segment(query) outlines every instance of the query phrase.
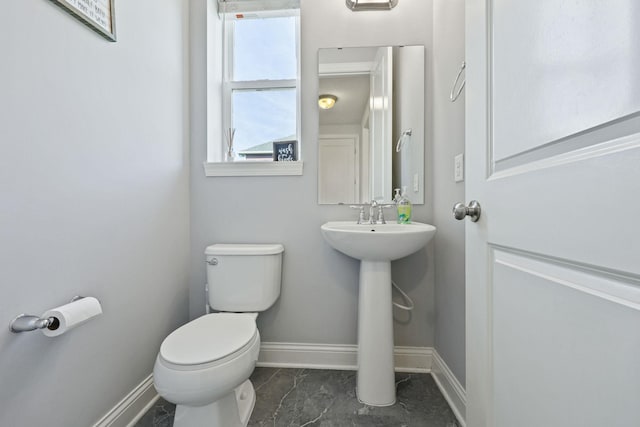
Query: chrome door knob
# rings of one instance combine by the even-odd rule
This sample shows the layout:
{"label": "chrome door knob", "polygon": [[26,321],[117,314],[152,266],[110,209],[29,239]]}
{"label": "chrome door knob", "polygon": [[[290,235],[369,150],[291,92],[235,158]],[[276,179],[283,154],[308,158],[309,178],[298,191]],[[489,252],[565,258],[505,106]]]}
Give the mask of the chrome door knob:
{"label": "chrome door knob", "polygon": [[463,220],[467,215],[472,222],[477,222],[480,217],[481,213],[481,205],[476,201],[474,200],[469,203],[469,206],[465,206],[463,203],[459,203],[455,204],[453,208],[453,212],[455,219],[459,220]]}

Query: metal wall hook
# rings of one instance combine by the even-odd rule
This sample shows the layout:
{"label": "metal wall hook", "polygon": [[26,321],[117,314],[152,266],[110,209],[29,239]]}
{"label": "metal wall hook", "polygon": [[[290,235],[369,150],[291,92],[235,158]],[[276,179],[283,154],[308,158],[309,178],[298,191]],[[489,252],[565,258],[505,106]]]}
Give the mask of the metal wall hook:
{"label": "metal wall hook", "polygon": [[399,152],[403,149],[406,144],[406,140],[410,138],[412,135],[412,129],[408,129],[403,131],[396,145],[395,152]]}
{"label": "metal wall hook", "polygon": [[450,93],[450,97],[449,97],[451,102],[455,102],[459,97],[466,84],[466,79],[462,79],[462,83],[456,92],[456,88],[460,79],[460,78],[466,67],[466,63],[464,60],[461,65],[461,67],[457,75],[453,84],[453,86]]}

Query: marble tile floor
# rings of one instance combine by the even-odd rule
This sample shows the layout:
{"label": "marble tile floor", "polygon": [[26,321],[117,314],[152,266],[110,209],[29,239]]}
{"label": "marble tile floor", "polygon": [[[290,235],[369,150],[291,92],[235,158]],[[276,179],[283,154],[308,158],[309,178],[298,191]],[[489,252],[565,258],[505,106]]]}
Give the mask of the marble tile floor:
{"label": "marble tile floor", "polygon": [[[455,417],[430,374],[396,374],[397,400],[395,405],[387,407],[372,407],[358,402],[355,393],[356,375],[355,371],[344,371],[300,369],[256,368],[251,377],[257,396],[256,404],[249,423],[249,427],[306,427],[310,426],[319,427],[458,427]],[[175,406],[159,398],[155,404],[134,427],[172,427]]]}

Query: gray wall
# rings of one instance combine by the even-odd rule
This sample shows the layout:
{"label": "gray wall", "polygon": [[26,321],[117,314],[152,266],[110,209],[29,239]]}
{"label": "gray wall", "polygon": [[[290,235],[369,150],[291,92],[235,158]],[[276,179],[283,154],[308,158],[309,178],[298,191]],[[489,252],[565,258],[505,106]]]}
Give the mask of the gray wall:
{"label": "gray wall", "polygon": [[[47,0],[2,2],[0,25],[0,213],[0,426],[89,426],[98,420],[151,372],[161,340],[188,317],[188,151],[186,49],[187,12],[184,3],[166,0],[116,1],[118,43],[108,43]],[[104,315],[58,338],[47,338],[39,332],[11,334],[7,326],[13,317],[24,312],[38,315],[78,294],[96,296],[102,303]]]}
{"label": "gray wall", "polygon": [[454,103],[449,102],[449,95],[455,77],[464,58],[464,0],[434,0],[434,85],[433,94],[434,116],[434,131],[433,148],[434,222],[438,229],[435,239],[436,280],[435,297],[437,317],[435,335],[435,347],[462,385],[465,386],[465,254],[464,229],[466,221],[455,221],[452,216],[451,209],[456,202],[465,201],[464,182],[454,183],[454,155],[464,152],[464,94]]}
{"label": "gray wall", "polygon": [[[343,206],[318,206],[317,201],[317,148],[318,130],[317,107],[317,51],[320,47],[416,44],[426,45],[427,76],[431,76],[432,24],[432,1],[405,2],[391,12],[350,12],[341,1],[332,2],[309,0],[302,0],[301,36],[302,110],[302,155],[304,159],[304,175],[293,177],[205,177],[201,164],[206,158],[206,117],[217,104],[208,106],[204,94],[214,89],[207,82],[205,49],[200,36],[206,31],[205,12],[202,0],[196,0],[192,14],[192,143],[191,215],[192,227],[192,252],[190,313],[193,318],[204,312],[204,294],[205,272],[203,252],[207,245],[218,242],[282,242],[285,248],[281,297],[271,309],[260,315],[258,322],[263,342],[354,344],[356,339],[358,262],[334,251],[322,239],[319,228],[321,224],[329,220],[356,218],[356,213]],[[433,247],[393,264],[395,281],[415,300],[416,308],[411,316],[396,311],[395,336],[397,345],[430,346],[434,344],[434,276]],[[417,221],[432,222],[432,199],[431,180],[427,178],[426,205],[415,206],[414,217]],[[431,106],[427,101],[425,122],[426,130],[426,158],[431,160]],[[431,79],[427,77],[426,92],[431,93]],[[211,137],[219,137],[212,127],[208,129]],[[427,162],[427,172],[432,166]]]}

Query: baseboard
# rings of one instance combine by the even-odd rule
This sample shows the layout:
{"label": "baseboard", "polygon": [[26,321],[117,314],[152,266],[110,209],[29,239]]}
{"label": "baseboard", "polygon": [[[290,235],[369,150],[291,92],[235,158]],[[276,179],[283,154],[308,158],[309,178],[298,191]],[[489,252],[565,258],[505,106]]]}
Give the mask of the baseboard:
{"label": "baseboard", "polygon": [[[299,368],[345,370],[357,370],[357,345],[332,345],[264,342],[261,346],[259,358],[257,366],[264,367]],[[396,372],[415,372],[428,373],[431,369],[433,349],[428,347],[403,347],[399,346],[394,348],[395,368]]]}
{"label": "baseboard", "polygon": [[461,427],[466,427],[466,392],[448,366],[435,350],[433,352],[433,361],[431,373],[435,381],[443,395],[449,404]]}
{"label": "baseboard", "polygon": [[[357,370],[357,345],[333,345],[286,343],[265,342],[262,343],[257,366],[264,367],[295,368],[344,370]],[[399,346],[394,348],[395,368],[396,372],[431,373],[441,392],[449,404],[461,427],[465,427],[466,399],[466,392],[444,361],[432,347],[403,347]]]}
{"label": "baseboard", "polygon": [[[262,342],[257,366],[266,367],[347,370],[357,370],[357,345],[332,345]],[[434,349],[429,347],[407,347],[399,346],[394,348],[395,368],[396,372],[431,373],[436,383],[458,420],[460,427],[465,427],[466,401],[466,392],[444,361]],[[151,374],[133,390],[92,427],[133,427],[155,403],[159,397],[153,385],[153,379]]]}
{"label": "baseboard", "polygon": [[159,397],[153,385],[153,378],[151,374],[144,380],[92,427],[133,427],[136,423],[155,403]]}

